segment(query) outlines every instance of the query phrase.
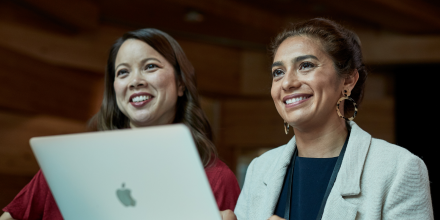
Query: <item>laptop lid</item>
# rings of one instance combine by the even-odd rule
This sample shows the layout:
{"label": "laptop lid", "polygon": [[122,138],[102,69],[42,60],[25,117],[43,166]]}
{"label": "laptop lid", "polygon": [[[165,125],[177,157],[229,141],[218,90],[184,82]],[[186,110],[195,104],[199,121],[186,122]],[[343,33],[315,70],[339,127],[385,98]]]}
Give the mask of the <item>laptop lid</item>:
{"label": "laptop lid", "polygon": [[74,219],[159,219],[166,220],[185,219],[204,220],[208,219],[221,220],[219,212],[202,164],[190,132],[188,128],[181,124],[176,124],[135,129],[130,129],[32,138],[30,142],[32,149],[43,172],[60,210],[65,220]]}

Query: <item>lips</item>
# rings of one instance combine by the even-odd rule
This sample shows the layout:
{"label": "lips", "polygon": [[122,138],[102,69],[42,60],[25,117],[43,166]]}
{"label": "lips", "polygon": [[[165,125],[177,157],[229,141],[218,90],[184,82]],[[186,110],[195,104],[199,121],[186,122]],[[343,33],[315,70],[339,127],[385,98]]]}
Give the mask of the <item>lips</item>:
{"label": "lips", "polygon": [[295,107],[309,100],[313,95],[309,94],[290,94],[292,95],[285,96],[283,99],[283,103],[284,103],[286,108],[290,108]]}
{"label": "lips", "polygon": [[129,102],[135,107],[141,107],[148,103],[149,102],[154,98],[154,96],[148,93],[147,93],[141,92],[143,93],[136,93],[130,96]]}
{"label": "lips", "polygon": [[309,99],[312,95],[308,94],[290,94],[292,95],[285,96],[283,99],[283,103],[286,104],[290,104],[298,102]]}

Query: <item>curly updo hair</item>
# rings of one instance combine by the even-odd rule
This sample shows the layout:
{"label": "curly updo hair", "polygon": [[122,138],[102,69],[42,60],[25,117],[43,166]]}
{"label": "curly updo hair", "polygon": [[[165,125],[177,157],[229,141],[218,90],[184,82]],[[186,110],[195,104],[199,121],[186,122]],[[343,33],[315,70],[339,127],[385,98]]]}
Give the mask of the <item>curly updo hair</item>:
{"label": "curly updo hair", "polygon": [[[343,27],[339,24],[330,20],[322,18],[315,18],[310,20],[292,24],[277,36],[272,43],[270,47],[271,58],[273,60],[277,50],[282,42],[288,38],[296,36],[305,36],[319,41],[322,45],[323,49],[332,59],[336,71],[340,77],[346,77],[355,73],[356,69],[359,74],[359,78],[355,86],[351,92],[351,98],[359,105],[363,98],[365,83],[368,74],[365,66],[363,62],[360,39],[355,33]],[[344,105],[344,111],[345,113],[354,111],[354,107],[350,102],[348,101]]]}

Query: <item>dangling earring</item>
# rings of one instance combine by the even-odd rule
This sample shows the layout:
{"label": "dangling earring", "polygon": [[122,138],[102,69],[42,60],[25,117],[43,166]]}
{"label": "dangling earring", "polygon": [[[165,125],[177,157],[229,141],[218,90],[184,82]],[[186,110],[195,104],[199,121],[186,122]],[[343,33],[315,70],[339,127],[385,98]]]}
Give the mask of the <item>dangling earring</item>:
{"label": "dangling earring", "polygon": [[[337,113],[340,118],[344,118],[346,120],[352,121],[356,117],[358,109],[357,110],[357,105],[355,101],[350,97],[346,94],[349,93],[345,89],[343,93],[344,97],[342,97],[338,100],[336,108]],[[346,99],[352,102],[354,106],[354,115],[352,117],[348,118],[341,114],[339,110],[339,103],[340,105],[341,101],[346,100]]]}
{"label": "dangling earring", "polygon": [[287,135],[289,132],[290,125],[285,121],[284,122],[284,126],[285,134]]}

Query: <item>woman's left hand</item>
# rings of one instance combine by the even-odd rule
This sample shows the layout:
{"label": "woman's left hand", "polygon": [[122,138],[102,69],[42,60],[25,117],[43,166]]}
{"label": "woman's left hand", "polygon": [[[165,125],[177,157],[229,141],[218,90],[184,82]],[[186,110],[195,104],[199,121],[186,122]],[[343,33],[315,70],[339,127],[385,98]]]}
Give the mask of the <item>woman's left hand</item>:
{"label": "woman's left hand", "polygon": [[220,211],[220,214],[222,218],[222,220],[237,220],[236,216],[232,210],[227,209],[227,210]]}

